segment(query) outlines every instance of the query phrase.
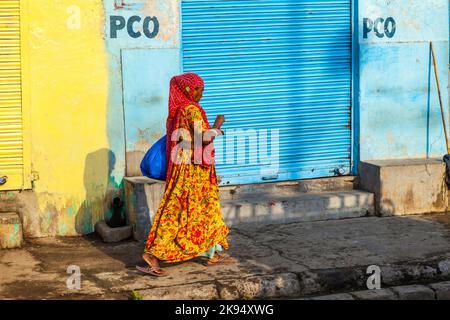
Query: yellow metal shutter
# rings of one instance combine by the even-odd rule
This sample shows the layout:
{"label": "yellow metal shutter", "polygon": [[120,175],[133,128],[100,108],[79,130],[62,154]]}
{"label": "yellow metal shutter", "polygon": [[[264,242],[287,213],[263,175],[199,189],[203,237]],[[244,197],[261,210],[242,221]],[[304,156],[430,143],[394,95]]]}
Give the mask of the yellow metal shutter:
{"label": "yellow metal shutter", "polygon": [[21,48],[20,25],[20,0],[0,0],[0,184],[2,181],[2,177],[7,177],[7,183],[0,185],[0,190],[11,190],[23,188],[24,183],[23,179],[24,173],[23,148],[23,133],[21,83]]}

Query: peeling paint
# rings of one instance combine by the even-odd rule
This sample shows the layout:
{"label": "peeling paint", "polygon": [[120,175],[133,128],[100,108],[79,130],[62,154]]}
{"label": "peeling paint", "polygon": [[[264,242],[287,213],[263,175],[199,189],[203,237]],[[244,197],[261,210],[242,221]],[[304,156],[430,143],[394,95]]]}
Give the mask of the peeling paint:
{"label": "peeling paint", "polygon": [[173,0],[169,1],[165,0],[157,0],[155,1],[146,1],[143,10],[144,15],[153,16],[157,16],[160,23],[160,29],[162,30],[157,37],[160,40],[166,42],[171,45],[175,45],[178,41],[178,32],[180,20],[179,5],[180,5],[178,0]]}
{"label": "peeling paint", "polygon": [[19,224],[0,224],[0,248],[16,248],[21,246],[22,244],[22,231]]}

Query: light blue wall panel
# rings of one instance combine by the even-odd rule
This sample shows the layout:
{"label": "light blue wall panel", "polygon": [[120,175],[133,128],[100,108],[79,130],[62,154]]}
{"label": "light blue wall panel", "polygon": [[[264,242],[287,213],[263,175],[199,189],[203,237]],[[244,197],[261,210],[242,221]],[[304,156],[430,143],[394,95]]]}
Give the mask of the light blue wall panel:
{"label": "light blue wall panel", "polygon": [[[111,175],[118,185],[122,183],[123,176],[132,175],[136,170],[132,168],[126,172],[127,152],[133,154],[134,150],[130,149],[133,145],[138,146],[137,150],[141,150],[142,140],[136,139],[139,135],[131,135],[126,138],[126,132],[132,132],[135,128],[126,128],[124,110],[124,99],[123,90],[124,80],[122,76],[122,50],[130,50],[139,49],[150,50],[155,53],[160,50],[173,49],[179,52],[180,45],[179,38],[179,0],[109,0],[103,2],[104,6],[105,22],[104,29],[106,49],[108,56],[109,77],[110,81],[108,92],[108,114],[106,115],[108,124],[108,135],[111,151],[117,160],[115,168]],[[154,32],[154,20],[158,22],[158,33],[151,38],[147,37],[144,31],[144,19],[152,19],[152,23],[147,26],[147,31]],[[168,58],[161,54],[153,57],[152,64],[166,66]],[[147,81],[156,81],[147,70],[146,74],[138,73],[134,75],[141,80],[144,86]],[[180,71],[179,58],[170,62],[169,71],[174,67],[178,67],[178,72]],[[159,113],[163,116],[167,109],[167,101],[160,105]],[[153,129],[150,125],[142,129],[145,133],[158,131],[159,126]],[[138,92],[148,98],[148,93]],[[133,163],[139,162],[138,156]],[[149,79],[142,79],[148,75]],[[147,118],[152,118],[149,114]],[[160,96],[159,92],[156,97]]]}
{"label": "light blue wall panel", "polygon": [[127,158],[127,166],[132,175],[140,175],[139,165],[142,158],[146,151],[161,137],[166,134],[166,121],[168,110],[169,84],[172,77],[179,73],[179,65],[180,55],[178,49],[152,49],[144,50],[123,50],[122,54],[123,82],[125,121],[125,130]]}
{"label": "light blue wall panel", "polygon": [[[360,77],[360,160],[403,158],[440,157],[446,152],[439,103],[429,47],[429,40],[434,42],[442,93],[448,120],[448,45],[448,0],[434,0],[426,1],[414,0],[412,1],[360,1],[359,9]],[[387,34],[382,21],[378,20],[378,35],[373,28],[369,33],[370,21],[374,22],[380,18],[384,21],[391,17],[395,22],[395,30],[393,34],[393,23],[387,24]]]}

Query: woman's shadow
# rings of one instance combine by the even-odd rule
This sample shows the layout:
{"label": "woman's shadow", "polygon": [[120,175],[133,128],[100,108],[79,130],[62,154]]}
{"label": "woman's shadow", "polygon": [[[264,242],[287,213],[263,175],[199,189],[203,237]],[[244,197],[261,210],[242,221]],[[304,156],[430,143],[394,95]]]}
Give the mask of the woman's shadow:
{"label": "woman's shadow", "polygon": [[81,205],[76,216],[75,226],[77,233],[85,235],[94,232],[95,223],[101,220],[109,220],[112,214],[111,205],[113,199],[119,197],[123,200],[121,186],[116,184],[115,180],[111,175],[115,167],[116,161],[115,155],[111,150],[104,148],[88,154],[85,159],[84,176],[85,199]]}
{"label": "woman's shadow", "polygon": [[[111,257],[115,260],[122,262],[126,267],[133,267],[140,262],[143,248],[139,243],[131,239],[125,240],[118,243],[104,243],[100,237],[94,232],[96,222],[103,220],[109,223],[113,215],[113,200],[120,197],[122,204],[124,200],[123,182],[117,183],[112,175],[116,164],[116,158],[114,153],[110,149],[104,149],[100,149],[87,155],[85,161],[84,178],[85,198],[77,213],[75,224],[76,231],[97,250]],[[121,217],[125,222],[125,205],[120,210]]]}

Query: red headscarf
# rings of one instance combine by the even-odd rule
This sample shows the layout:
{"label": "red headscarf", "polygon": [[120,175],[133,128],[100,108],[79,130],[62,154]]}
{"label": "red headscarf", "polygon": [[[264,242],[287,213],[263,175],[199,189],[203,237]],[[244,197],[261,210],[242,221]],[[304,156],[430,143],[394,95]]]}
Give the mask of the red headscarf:
{"label": "red headscarf", "polygon": [[199,103],[194,100],[193,94],[196,88],[200,87],[204,88],[204,82],[201,77],[194,73],[187,73],[173,77],[170,82],[169,105],[169,113],[166,124],[167,136],[167,159],[168,163],[167,170],[167,180],[168,182],[173,163],[171,158],[172,150],[177,144],[178,142],[171,142],[172,133],[180,127],[180,117],[183,111],[187,106],[192,105],[197,106],[202,113],[203,121],[209,130],[211,127],[207,119],[206,113]]}

